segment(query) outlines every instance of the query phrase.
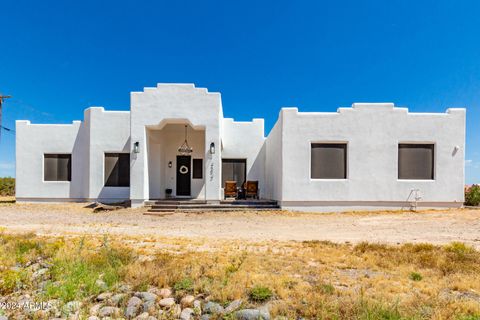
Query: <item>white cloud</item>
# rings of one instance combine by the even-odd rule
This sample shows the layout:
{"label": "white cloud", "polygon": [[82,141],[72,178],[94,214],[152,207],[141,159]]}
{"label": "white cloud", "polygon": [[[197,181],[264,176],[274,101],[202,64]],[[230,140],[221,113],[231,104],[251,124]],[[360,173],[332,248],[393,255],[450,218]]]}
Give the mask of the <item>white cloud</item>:
{"label": "white cloud", "polygon": [[15,168],[15,163],[13,162],[0,162],[0,170],[11,170]]}
{"label": "white cloud", "polygon": [[473,162],[473,160],[469,159],[471,160],[465,160],[465,166],[470,166]]}

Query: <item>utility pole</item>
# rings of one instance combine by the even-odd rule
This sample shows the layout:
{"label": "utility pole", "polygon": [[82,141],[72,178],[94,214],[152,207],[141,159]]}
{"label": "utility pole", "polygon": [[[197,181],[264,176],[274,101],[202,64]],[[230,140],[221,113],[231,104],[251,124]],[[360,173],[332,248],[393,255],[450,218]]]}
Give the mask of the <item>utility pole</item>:
{"label": "utility pole", "polygon": [[2,106],[4,99],[7,99],[12,97],[8,95],[4,95],[0,94],[0,141],[1,139],[1,135],[3,127],[2,124]]}

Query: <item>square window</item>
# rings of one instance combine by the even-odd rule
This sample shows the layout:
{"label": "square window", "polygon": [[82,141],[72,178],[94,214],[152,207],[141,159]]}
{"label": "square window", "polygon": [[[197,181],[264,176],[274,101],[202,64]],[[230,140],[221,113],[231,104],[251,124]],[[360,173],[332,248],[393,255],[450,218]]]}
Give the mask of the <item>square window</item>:
{"label": "square window", "polygon": [[130,187],[130,153],[105,153],[105,186],[112,187]]}
{"label": "square window", "polygon": [[71,154],[44,154],[44,181],[71,181]]}
{"label": "square window", "polygon": [[347,143],[311,143],[311,179],[347,179]]}
{"label": "square window", "polygon": [[225,186],[225,181],[236,181],[238,187],[242,186],[246,179],[246,159],[222,159],[222,186]]}
{"label": "square window", "polygon": [[434,180],[434,144],[399,144],[398,149],[398,179],[419,180]]}

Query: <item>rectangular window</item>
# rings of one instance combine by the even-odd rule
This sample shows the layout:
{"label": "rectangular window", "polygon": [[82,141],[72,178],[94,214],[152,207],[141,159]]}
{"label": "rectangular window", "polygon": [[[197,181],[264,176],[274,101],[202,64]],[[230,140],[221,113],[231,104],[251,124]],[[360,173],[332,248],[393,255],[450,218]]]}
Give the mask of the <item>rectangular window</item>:
{"label": "rectangular window", "polygon": [[71,181],[71,154],[44,154],[44,181]]}
{"label": "rectangular window", "polygon": [[202,179],[203,177],[203,159],[193,159],[193,169],[192,178],[195,179]]}
{"label": "rectangular window", "polygon": [[105,167],[104,165],[105,173],[105,186],[112,187],[130,187],[130,153],[105,153]]}
{"label": "rectangular window", "polygon": [[225,187],[225,181],[236,181],[239,187],[245,182],[246,178],[246,159],[222,159],[222,186]]}
{"label": "rectangular window", "polygon": [[423,180],[434,180],[434,144],[399,144],[398,149],[398,179]]}
{"label": "rectangular window", "polygon": [[311,179],[347,179],[347,143],[311,143]]}

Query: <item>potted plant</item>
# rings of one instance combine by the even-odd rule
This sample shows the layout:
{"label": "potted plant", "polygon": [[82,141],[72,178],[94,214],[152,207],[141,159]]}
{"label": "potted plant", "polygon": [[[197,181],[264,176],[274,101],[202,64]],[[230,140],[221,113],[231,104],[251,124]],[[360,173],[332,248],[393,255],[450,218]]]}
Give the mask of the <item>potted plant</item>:
{"label": "potted plant", "polygon": [[173,190],[171,188],[167,188],[166,190],[165,188],[165,193],[167,198],[170,198],[172,194]]}

